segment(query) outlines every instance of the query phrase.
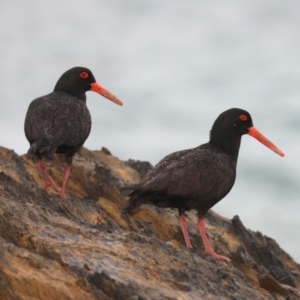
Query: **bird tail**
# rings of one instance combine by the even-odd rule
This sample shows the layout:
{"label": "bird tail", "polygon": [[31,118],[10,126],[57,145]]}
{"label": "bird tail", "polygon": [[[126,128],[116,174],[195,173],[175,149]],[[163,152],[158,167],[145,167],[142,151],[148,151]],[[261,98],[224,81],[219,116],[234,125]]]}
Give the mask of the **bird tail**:
{"label": "bird tail", "polygon": [[129,185],[124,186],[120,189],[123,190],[127,190],[127,191],[131,190],[131,192],[132,192],[138,188],[138,184],[131,184]]}
{"label": "bird tail", "polygon": [[51,155],[52,139],[52,137],[44,137],[32,143],[27,153],[29,154],[27,155],[39,156],[37,157],[47,156]]}
{"label": "bird tail", "polygon": [[120,214],[123,214],[131,212],[134,209],[138,207],[144,203],[144,199],[137,196],[133,196],[125,206],[121,209]]}

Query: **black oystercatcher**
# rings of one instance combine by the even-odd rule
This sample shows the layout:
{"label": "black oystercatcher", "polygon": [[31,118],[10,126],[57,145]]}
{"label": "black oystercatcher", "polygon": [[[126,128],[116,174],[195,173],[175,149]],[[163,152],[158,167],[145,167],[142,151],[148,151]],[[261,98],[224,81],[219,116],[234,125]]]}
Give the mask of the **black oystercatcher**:
{"label": "black oystercatcher", "polygon": [[179,221],[187,248],[192,248],[188,234],[186,221],[184,216],[184,212],[194,208],[198,213],[198,229],[203,241],[205,249],[205,253],[222,260],[231,261],[227,257],[216,254],[210,244],[205,232],[205,227],[204,218],[207,211],[228,194],[235,182],[237,161],[242,135],[246,134],[250,135],[281,156],[285,155],[253,126],[251,115],[246,111],[241,109],[233,108],[222,113],[215,121],[210,133],[210,141],[195,148],[181,151],[170,154],[163,159],[151,170],[146,175],[138,184],[126,187],[132,191],[129,194],[130,199],[127,205],[123,209],[120,213],[128,213],[133,209],[143,204],[149,204],[161,207],[177,208],[179,212]]}
{"label": "black oystercatcher", "polygon": [[[72,160],[73,156],[82,146],[90,134],[91,126],[91,116],[86,104],[86,92],[91,90],[101,95],[119,105],[123,105],[122,101],[99,85],[96,81],[92,73],[89,69],[82,67],[74,67],[63,74],[57,82],[53,92],[45,96],[33,100],[29,106],[25,120],[25,135],[30,144],[28,154],[38,157],[37,167],[42,173],[47,184],[60,193],[61,198],[65,198],[65,190],[70,173]],[[64,172],[62,188],[60,189],[46,172],[42,157],[52,157],[56,153],[65,154],[67,163]]]}

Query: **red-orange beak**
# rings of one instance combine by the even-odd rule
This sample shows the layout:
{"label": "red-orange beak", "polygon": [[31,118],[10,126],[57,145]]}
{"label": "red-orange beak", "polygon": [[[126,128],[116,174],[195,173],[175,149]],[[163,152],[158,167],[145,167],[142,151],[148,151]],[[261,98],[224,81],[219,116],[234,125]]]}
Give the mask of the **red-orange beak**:
{"label": "red-orange beak", "polygon": [[91,91],[93,91],[100,94],[101,95],[106,98],[121,106],[123,105],[123,102],[116,97],[116,96],[112,94],[108,91],[99,85],[99,84],[95,82],[90,85],[91,87]]}
{"label": "red-orange beak", "polygon": [[279,155],[283,157],[285,154],[277,147],[262,134],[254,127],[250,127],[248,130],[250,131],[247,133],[256,139],[270,149]]}

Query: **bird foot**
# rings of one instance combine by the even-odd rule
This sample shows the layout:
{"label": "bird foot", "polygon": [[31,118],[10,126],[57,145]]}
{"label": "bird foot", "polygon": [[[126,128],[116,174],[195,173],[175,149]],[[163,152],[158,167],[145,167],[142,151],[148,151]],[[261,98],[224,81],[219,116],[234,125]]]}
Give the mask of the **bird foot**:
{"label": "bird foot", "polygon": [[55,191],[60,192],[61,192],[61,190],[56,184],[49,174],[46,171],[45,165],[41,159],[39,159],[37,163],[37,167],[39,171],[40,171],[44,178],[45,186],[44,184],[44,189],[47,189],[49,186],[53,188]]}
{"label": "bird foot", "polygon": [[228,258],[228,257],[220,255],[214,252],[213,250],[211,251],[206,250],[205,253],[206,254],[211,256],[217,259],[222,260],[228,262],[232,261]]}
{"label": "bird foot", "polygon": [[55,191],[60,193],[61,192],[61,188],[60,188],[55,184],[53,180],[49,180],[45,179],[44,189],[48,189],[50,187],[55,190]]}
{"label": "bird foot", "polygon": [[193,249],[193,247],[190,242],[189,245],[187,242],[186,247],[188,249]]}
{"label": "bird foot", "polygon": [[43,188],[45,190],[47,190],[50,186],[51,185],[47,182],[45,182]]}
{"label": "bird foot", "polygon": [[61,191],[59,194],[59,195],[62,199],[66,199],[66,195],[64,191]]}

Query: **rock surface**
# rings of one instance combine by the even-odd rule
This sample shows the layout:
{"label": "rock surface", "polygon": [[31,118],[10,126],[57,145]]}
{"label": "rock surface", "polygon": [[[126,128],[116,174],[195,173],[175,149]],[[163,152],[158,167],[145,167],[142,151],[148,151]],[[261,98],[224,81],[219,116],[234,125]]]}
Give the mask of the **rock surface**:
{"label": "rock surface", "polygon": [[[231,258],[231,264],[216,260],[203,254],[202,242],[196,230],[196,217],[194,212],[187,213],[188,228],[194,249],[187,251],[178,223],[177,211],[155,208],[146,205],[136,210],[134,215],[120,216],[119,210],[127,200],[122,194],[122,187],[129,182],[137,182],[151,166],[149,163],[130,160],[125,163],[119,160],[106,149],[99,151],[90,151],[83,148],[74,158],[70,180],[68,184],[68,199],[62,200],[52,189],[44,190],[42,180],[35,166],[35,162],[25,155],[20,157],[10,150],[0,147],[0,299],[6,300],[25,299],[104,299],[144,299],[291,299],[300,299],[300,266],[271,239],[258,232],[253,232],[245,228],[237,216],[229,220],[210,212],[207,217],[207,231],[212,244],[216,251]],[[49,172],[56,182],[61,184],[64,160],[56,156],[55,159],[46,163]]]}

